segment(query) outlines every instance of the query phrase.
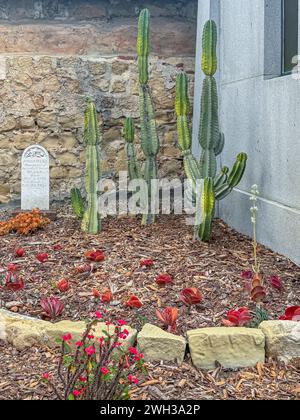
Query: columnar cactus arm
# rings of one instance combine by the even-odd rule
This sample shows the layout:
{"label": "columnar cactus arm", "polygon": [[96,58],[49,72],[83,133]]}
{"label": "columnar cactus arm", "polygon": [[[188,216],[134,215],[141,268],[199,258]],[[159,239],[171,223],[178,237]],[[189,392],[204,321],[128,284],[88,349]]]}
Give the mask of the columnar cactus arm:
{"label": "columnar cactus arm", "polygon": [[199,239],[203,241],[209,241],[211,236],[213,217],[214,217],[215,203],[215,198],[214,187],[212,178],[205,178],[204,181],[202,194],[201,199],[201,206],[202,216],[201,214],[202,220],[198,232]]}
{"label": "columnar cactus arm", "polygon": [[100,154],[99,147],[101,143],[101,138],[97,120],[97,115],[95,105],[89,97],[87,100],[87,106],[85,114],[84,141],[86,148],[86,173],[85,184],[87,195],[87,208],[83,217],[82,226],[83,231],[93,234],[97,234],[101,229],[101,219],[98,206],[98,183],[101,177],[100,160]]}
{"label": "columnar cactus arm", "polygon": [[216,187],[216,200],[220,200],[226,197],[240,182],[244,174],[246,168],[247,160],[247,154],[244,153],[240,153],[237,157],[236,161],[230,173],[229,173],[227,181],[219,186]]}
{"label": "columnar cactus arm", "polygon": [[85,210],[85,204],[83,198],[79,189],[77,188],[72,188],[71,191],[71,202],[73,210],[75,214],[78,218],[82,218],[84,214]]}
{"label": "columnar cactus arm", "polygon": [[202,70],[205,76],[212,76],[216,73],[217,69],[217,53],[216,49],[217,45],[217,28],[216,24],[212,19],[206,22],[203,30],[202,43]]}
{"label": "columnar cactus arm", "polygon": [[126,142],[126,150],[128,166],[129,179],[132,180],[139,179],[142,177],[140,164],[137,160],[136,155],[134,143],[134,138],[135,132],[133,119],[131,118],[127,118],[125,122],[124,129],[124,138]]}
{"label": "columnar cactus arm", "polygon": [[139,81],[142,86],[148,83],[149,76],[148,69],[148,60],[150,49],[150,14],[147,8],[141,11],[139,18],[138,28],[137,49],[138,59],[139,77]]}

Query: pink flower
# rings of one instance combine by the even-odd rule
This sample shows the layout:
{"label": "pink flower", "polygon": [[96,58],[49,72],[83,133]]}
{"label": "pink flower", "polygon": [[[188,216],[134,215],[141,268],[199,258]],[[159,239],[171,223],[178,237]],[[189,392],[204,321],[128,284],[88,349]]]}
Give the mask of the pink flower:
{"label": "pink flower", "polygon": [[91,347],[87,347],[85,350],[85,351],[88,356],[93,356],[91,355],[95,354],[95,350],[93,346],[89,346]]}
{"label": "pink flower", "polygon": [[36,259],[41,263],[43,263],[47,261],[49,256],[48,255],[47,253],[41,253],[36,255]]}
{"label": "pink flower", "polygon": [[76,397],[80,396],[83,392],[83,390],[78,391],[80,390],[74,390],[73,393],[74,396]]}
{"label": "pink flower", "polygon": [[64,335],[62,338],[64,342],[68,342],[68,341],[72,340],[72,336],[69,332],[68,334]]}
{"label": "pink flower", "polygon": [[81,341],[77,341],[76,343],[76,347],[81,348],[83,346],[83,342]]}
{"label": "pink flower", "polygon": [[44,373],[43,372],[42,377],[44,380],[49,380],[50,376],[49,373]]}
{"label": "pink flower", "polygon": [[94,335],[87,335],[88,340],[93,340],[95,338]]}
{"label": "pink flower", "polygon": [[117,323],[120,327],[121,326],[127,325],[127,322],[124,320],[121,319],[117,321]]}
{"label": "pink flower", "polygon": [[132,375],[128,375],[128,378],[129,382],[130,382],[134,384],[138,384],[138,378]]}
{"label": "pink flower", "polygon": [[124,339],[126,339],[128,337],[129,333],[129,331],[125,329],[119,334],[119,338]]}
{"label": "pink flower", "polygon": [[106,375],[110,372],[109,371],[106,367],[102,367],[101,369],[101,373],[104,375]]}
{"label": "pink flower", "polygon": [[137,355],[137,349],[134,347],[130,347],[129,349],[129,353],[133,355]]}
{"label": "pink flower", "polygon": [[95,312],[95,317],[98,319],[102,319],[103,317],[103,315],[98,311]]}

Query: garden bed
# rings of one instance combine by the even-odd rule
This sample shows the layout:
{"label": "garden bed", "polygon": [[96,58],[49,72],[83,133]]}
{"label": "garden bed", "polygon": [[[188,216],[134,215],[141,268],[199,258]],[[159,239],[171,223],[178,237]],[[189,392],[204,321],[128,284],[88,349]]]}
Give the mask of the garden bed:
{"label": "garden bed", "polygon": [[[268,399],[272,400],[289,399],[296,400],[300,399],[299,377],[300,371],[300,366],[294,365],[286,366],[271,362],[257,368],[234,371],[225,371],[219,368],[209,372],[198,371],[187,361],[180,367],[170,364],[147,364],[149,372],[149,378],[138,386],[133,386],[130,391],[132,400],[159,400],[163,399],[170,400],[202,400],[225,399],[233,400],[246,399]],[[45,400],[56,397],[46,385],[41,385],[40,376],[45,372],[55,373],[58,357],[58,353],[52,349],[34,347],[21,352],[16,351],[13,347],[5,345],[0,340],[0,400]]]}
{"label": "garden bed", "polygon": [[[112,319],[125,318],[131,326],[140,330],[145,321],[160,325],[154,310],[169,306],[179,308],[178,333],[185,334],[187,330],[201,327],[220,326],[228,310],[247,306],[254,311],[255,306],[249,300],[249,293],[245,289],[245,280],[240,277],[242,271],[251,269],[251,257],[252,245],[250,240],[232,230],[221,221],[215,223],[212,240],[209,244],[192,241],[192,227],[186,225],[183,217],[175,216],[163,216],[159,218],[157,224],[142,228],[138,217],[111,218],[104,220],[102,233],[96,236],[81,233],[79,221],[74,217],[66,206],[47,227],[29,236],[20,236],[13,234],[1,237],[0,252],[0,267],[4,270],[9,263],[18,263],[19,273],[25,282],[25,289],[16,293],[0,288],[1,306],[16,312],[36,317],[41,317],[40,298],[56,295],[66,304],[62,319],[81,320],[87,318],[93,313],[104,308],[100,300],[93,296],[93,287],[101,293],[106,288],[110,287],[113,293],[113,301],[106,307]],[[286,307],[300,304],[299,290],[300,278],[300,268],[285,258],[263,247],[259,247],[260,264],[266,280],[272,275],[278,275],[284,284],[281,292],[269,286],[265,306],[271,319],[277,319],[283,314]],[[85,252],[93,249],[102,249],[105,254],[105,260],[94,265],[94,272],[87,276],[76,274],[76,267],[86,262]],[[197,287],[202,293],[204,297],[202,304],[192,307],[190,312],[179,299],[180,290],[187,287]],[[162,287],[158,286],[155,281],[157,274],[168,273],[173,277],[173,283]],[[131,295],[136,295],[144,305],[139,309],[131,309],[123,305]],[[69,280],[70,288],[65,292],[59,292],[55,285],[57,281],[64,278]],[[36,255],[41,252],[49,254],[49,259],[44,263],[37,262]],[[141,259],[152,259],[155,266],[148,268],[140,267]],[[25,256],[19,259],[15,257],[15,249],[22,247],[25,251]],[[61,245],[61,250],[53,251],[54,245]]]}

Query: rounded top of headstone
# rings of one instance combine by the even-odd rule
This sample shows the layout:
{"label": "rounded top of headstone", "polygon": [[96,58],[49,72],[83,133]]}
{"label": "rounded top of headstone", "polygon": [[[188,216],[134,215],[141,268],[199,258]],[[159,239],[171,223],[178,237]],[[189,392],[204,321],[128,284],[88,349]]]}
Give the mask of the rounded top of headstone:
{"label": "rounded top of headstone", "polygon": [[48,159],[49,154],[45,148],[39,145],[31,145],[24,150],[22,157],[22,159],[26,159],[31,158],[41,159],[45,158]]}

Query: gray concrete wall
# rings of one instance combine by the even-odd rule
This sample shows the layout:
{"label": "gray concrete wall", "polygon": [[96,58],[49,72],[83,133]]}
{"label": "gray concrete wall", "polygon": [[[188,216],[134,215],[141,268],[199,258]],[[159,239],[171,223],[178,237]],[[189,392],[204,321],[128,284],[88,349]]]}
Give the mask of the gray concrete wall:
{"label": "gray concrete wall", "polygon": [[[291,75],[282,77],[270,77],[269,69],[277,66],[270,67],[270,53],[266,50],[269,40],[267,40],[268,33],[269,15],[274,15],[278,23],[278,16],[274,10],[265,15],[265,0],[221,0],[220,5],[220,115],[222,128],[226,137],[225,149],[222,156],[222,164],[233,165],[235,155],[242,151],[246,152],[250,158],[244,179],[234,192],[220,204],[220,217],[240,232],[251,235],[251,227],[249,211],[249,191],[254,183],[258,184],[261,194],[259,209],[258,238],[260,242],[300,264],[300,116],[300,80],[295,80]],[[274,54],[274,64],[279,56]],[[199,0],[200,7],[204,0]],[[277,0],[271,4],[276,5]]]}

